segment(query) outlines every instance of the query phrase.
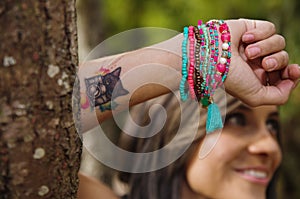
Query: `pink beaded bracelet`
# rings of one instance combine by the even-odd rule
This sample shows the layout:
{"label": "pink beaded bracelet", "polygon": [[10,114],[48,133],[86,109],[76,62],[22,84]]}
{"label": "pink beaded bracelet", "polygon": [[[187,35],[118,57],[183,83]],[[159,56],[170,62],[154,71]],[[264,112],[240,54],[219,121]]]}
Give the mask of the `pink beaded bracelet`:
{"label": "pink beaded bracelet", "polygon": [[189,26],[189,31],[188,35],[189,39],[189,64],[188,79],[190,95],[191,99],[195,99],[194,81],[194,76],[195,58],[195,45],[194,32],[194,28],[193,26]]}

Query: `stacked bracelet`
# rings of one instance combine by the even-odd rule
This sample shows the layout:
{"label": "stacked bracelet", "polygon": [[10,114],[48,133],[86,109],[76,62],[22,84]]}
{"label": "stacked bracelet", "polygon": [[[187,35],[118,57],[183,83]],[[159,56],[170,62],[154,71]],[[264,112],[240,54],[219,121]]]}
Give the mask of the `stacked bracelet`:
{"label": "stacked bracelet", "polygon": [[185,89],[185,85],[187,78],[188,75],[187,70],[188,61],[187,54],[187,49],[188,33],[188,29],[189,28],[185,27],[183,32],[184,38],[182,44],[182,68],[181,72],[182,74],[182,78],[180,84],[180,93],[181,99],[182,101],[186,101],[188,97],[188,94]]}
{"label": "stacked bracelet", "polygon": [[195,60],[195,43],[194,34],[194,30],[193,26],[189,26],[188,39],[189,37],[189,63],[188,80],[189,85],[190,97],[193,99],[195,99],[194,82],[194,78]]}
{"label": "stacked bracelet", "polygon": [[[206,125],[206,132],[210,133],[218,129],[223,128],[222,118],[218,107],[213,100],[213,96],[215,91],[225,80],[228,74],[231,56],[231,37],[228,25],[222,20],[212,20],[204,24],[200,21],[198,22],[198,26],[190,26],[184,28],[184,38],[182,44],[182,79],[180,85],[180,90],[181,98],[184,102],[189,97],[192,99],[196,99],[201,102],[202,106],[208,109],[208,113]],[[188,89],[184,89],[187,81]],[[221,41],[222,42],[220,51],[219,49]],[[187,51],[187,44],[189,47],[189,51]]]}

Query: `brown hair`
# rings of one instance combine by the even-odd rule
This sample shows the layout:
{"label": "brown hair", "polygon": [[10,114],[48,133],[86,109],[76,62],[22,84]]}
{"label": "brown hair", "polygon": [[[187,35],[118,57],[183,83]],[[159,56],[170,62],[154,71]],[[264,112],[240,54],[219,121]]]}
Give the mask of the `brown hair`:
{"label": "brown hair", "polygon": [[[198,107],[195,107],[195,103],[180,103],[173,93],[172,93],[151,100],[132,108],[131,115],[135,122],[141,126],[145,126],[151,122],[154,124],[160,119],[160,115],[155,115],[150,120],[148,113],[151,106],[157,103],[164,107],[167,113],[167,118],[163,128],[156,134],[149,138],[134,138],[124,133],[120,136],[119,145],[125,149],[137,153],[145,153],[158,150],[168,144],[174,137],[178,131],[180,123],[184,124],[184,129],[185,133],[175,147],[183,147],[187,144],[185,140],[190,136],[194,136],[192,134],[190,125],[198,124],[196,137],[184,153],[177,160],[165,167],[157,170],[144,173],[134,173],[120,172],[118,176],[120,180],[129,185],[129,190],[127,194],[127,198],[134,199],[162,199],[166,198],[171,199],[180,199],[182,183],[185,181],[185,175],[187,166],[195,153],[200,141],[205,135],[205,128],[206,114],[204,108],[198,113]],[[226,101],[224,93],[216,94],[216,101],[223,111],[223,115],[225,116],[226,110],[229,111],[237,107],[241,102],[227,94]],[[151,164],[158,164],[161,158],[153,156]],[[180,117],[181,113],[181,109],[188,113],[188,117]],[[141,164],[141,162],[132,162],[135,166]],[[199,119],[199,117],[195,117],[200,114],[200,122],[193,119]],[[173,152],[171,148],[169,152]],[[180,110],[180,105],[183,106]],[[145,133],[143,132],[135,132],[138,133]],[[143,129],[146,131],[150,129]]]}

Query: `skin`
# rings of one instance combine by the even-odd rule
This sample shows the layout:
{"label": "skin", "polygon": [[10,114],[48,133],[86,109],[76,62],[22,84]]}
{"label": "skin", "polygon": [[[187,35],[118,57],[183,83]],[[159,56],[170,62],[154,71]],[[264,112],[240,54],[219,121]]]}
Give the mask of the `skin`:
{"label": "skin", "polygon": [[[232,41],[231,43],[232,57],[228,76],[225,82],[226,91],[239,99],[249,106],[257,106],[269,104],[274,105],[280,105],[286,102],[291,92],[296,85],[300,76],[300,70],[298,64],[288,64],[289,60],[288,53],[284,51],[285,45],[285,39],[280,35],[276,34],[276,30],[274,24],[266,21],[239,19],[241,20],[230,20],[226,21],[230,29]],[[127,100],[131,106],[143,102],[147,100],[169,92],[166,88],[177,89],[179,85],[181,77],[180,73],[181,69],[181,53],[182,33],[171,39],[148,48],[144,48],[134,51],[93,60],[82,64],[79,69],[78,75],[80,80],[81,95],[81,99],[86,99],[86,90],[85,79],[93,77],[102,69],[112,72],[121,66],[120,78],[124,88],[130,93],[117,98],[118,107],[116,111],[122,110],[127,107]],[[87,107],[81,110],[82,126],[82,131],[84,132],[94,127],[109,117],[111,117],[112,111],[108,109],[104,111],[91,111],[96,107]],[[163,79],[166,87],[153,84],[146,85],[135,90],[133,81],[127,82],[122,78],[128,74],[139,77],[150,82],[159,82]],[[153,63],[163,65],[169,67],[169,71],[159,72],[162,70],[153,69]],[[145,66],[153,70],[144,69],[144,73],[134,73],[135,69],[141,66]],[[155,73],[149,75],[149,70]],[[90,105],[85,102],[84,105]],[[267,83],[267,76],[269,80]]]}
{"label": "skin", "polygon": [[85,199],[97,199],[101,198],[112,199],[117,199],[120,197],[117,197],[115,193],[108,187],[97,179],[87,175],[81,172],[80,171],[78,175],[80,183],[80,185],[77,194],[78,198]]}
{"label": "skin", "polygon": [[232,39],[232,53],[233,57],[227,80],[225,81],[225,85],[227,92],[236,97],[248,105],[255,107],[261,105],[282,105],[287,101],[291,91],[297,84],[300,74],[299,66],[296,64],[288,64],[289,60],[288,54],[284,49],[286,44],[284,37],[276,33],[275,25],[267,21],[253,20],[247,20],[241,19],[239,20],[229,20],[227,22],[231,29]]}
{"label": "skin", "polygon": [[[278,114],[276,106],[263,106],[255,108],[250,108],[242,105],[228,115],[220,139],[212,151],[207,157],[200,159],[198,155],[199,151],[195,155],[191,163],[188,167],[186,175],[188,185],[183,192],[183,198],[193,198],[197,199],[206,198],[226,198],[261,199],[265,198],[267,186],[280,163],[282,158],[282,154],[276,136],[279,128],[278,121]],[[260,179],[244,172],[250,169],[267,173],[267,176]],[[202,147],[200,143],[198,151]]]}

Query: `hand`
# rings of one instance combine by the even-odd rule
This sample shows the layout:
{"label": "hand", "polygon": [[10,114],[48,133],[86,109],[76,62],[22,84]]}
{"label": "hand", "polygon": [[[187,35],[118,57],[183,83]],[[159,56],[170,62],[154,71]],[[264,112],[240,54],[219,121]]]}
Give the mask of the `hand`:
{"label": "hand", "polygon": [[280,105],[286,102],[293,88],[295,87],[300,76],[300,70],[298,64],[292,64],[288,65],[289,60],[287,52],[284,51],[285,45],[285,39],[281,36],[277,34],[274,24],[266,21],[239,19],[241,20],[232,20],[226,21],[229,25],[232,36],[232,43],[231,47],[232,53],[232,60],[228,76],[225,82],[225,87],[226,91],[251,106],[257,106],[265,104]]}

